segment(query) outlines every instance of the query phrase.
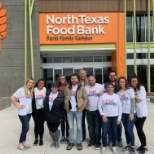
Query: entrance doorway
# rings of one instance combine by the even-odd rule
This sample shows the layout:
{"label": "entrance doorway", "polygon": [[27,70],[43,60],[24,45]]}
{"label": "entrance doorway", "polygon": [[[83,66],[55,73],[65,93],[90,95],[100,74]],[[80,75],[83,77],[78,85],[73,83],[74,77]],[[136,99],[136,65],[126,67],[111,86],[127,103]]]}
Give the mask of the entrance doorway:
{"label": "entrance doorway", "polygon": [[87,77],[91,75],[94,75],[96,78],[96,82],[101,84],[105,82],[106,81],[108,77],[107,76],[109,70],[111,70],[111,56],[109,55],[100,55],[96,56],[91,56],[73,57],[46,57],[45,60],[47,62],[42,64],[43,73],[43,77],[45,80],[47,85],[54,81],[55,82],[59,76],[59,75],[64,74],[66,77],[69,84],[70,82],[70,75],[73,73],[79,73],[80,69],[82,69],[86,70],[87,74]]}

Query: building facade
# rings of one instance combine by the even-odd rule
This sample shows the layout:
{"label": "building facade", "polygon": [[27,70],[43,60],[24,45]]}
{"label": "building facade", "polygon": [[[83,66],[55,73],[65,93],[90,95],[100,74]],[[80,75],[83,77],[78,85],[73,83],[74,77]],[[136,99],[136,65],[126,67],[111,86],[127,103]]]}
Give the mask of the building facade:
{"label": "building facade", "polygon": [[26,1],[20,0],[14,2],[7,0],[2,0],[3,6],[7,11],[7,38],[2,43],[2,52],[0,55],[0,69],[1,73],[0,78],[0,82],[1,88],[0,93],[0,97],[5,97],[10,95],[17,88],[22,85],[28,76],[33,76],[36,80],[39,78],[44,78],[48,84],[49,83],[56,80],[60,74],[65,74],[68,80],[70,75],[74,72],[78,73],[80,69],[85,69],[88,75],[95,75],[98,83],[106,82],[108,71],[112,69],[116,70],[118,77],[122,75],[129,77],[135,73],[138,75],[141,81],[146,88],[148,92],[154,91],[154,81],[152,80],[154,76],[154,44],[153,25],[154,14],[153,12],[154,0],[72,0],[24,0]]}

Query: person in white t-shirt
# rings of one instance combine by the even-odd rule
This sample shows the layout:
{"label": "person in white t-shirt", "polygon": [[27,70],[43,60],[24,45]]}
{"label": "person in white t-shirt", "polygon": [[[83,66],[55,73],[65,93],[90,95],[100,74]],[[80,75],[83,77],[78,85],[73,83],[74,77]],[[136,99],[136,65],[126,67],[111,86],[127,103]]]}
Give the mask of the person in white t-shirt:
{"label": "person in white t-shirt", "polygon": [[145,121],[147,117],[148,112],[147,109],[146,97],[146,93],[145,89],[141,84],[138,77],[135,75],[133,75],[130,80],[130,84],[133,89],[135,93],[136,107],[137,117],[136,115],[136,120],[135,124],[137,132],[141,145],[136,151],[140,152],[140,153],[144,154],[148,152],[146,137],[145,132],[144,134],[143,128]]}
{"label": "person in white t-shirt", "polygon": [[58,87],[56,83],[52,83],[54,84],[51,84],[50,89],[47,93],[47,94],[44,100],[45,119],[47,122],[47,124],[51,138],[52,138],[52,142],[50,146],[51,148],[54,147],[57,149],[61,146],[59,144],[60,132],[60,125],[65,115],[64,106],[64,97],[63,92],[59,91],[58,92]]}
{"label": "person in white t-shirt", "polygon": [[[34,79],[32,78],[28,78],[24,86],[18,89],[11,97],[11,101],[18,110],[18,115],[22,125],[22,129],[20,137],[18,146],[16,147],[20,150],[24,151],[30,148],[31,147],[26,144],[26,135],[29,129],[29,122],[31,117],[32,111],[32,99],[33,93]],[[19,101],[19,103],[17,103],[17,98]]]}
{"label": "person in white t-shirt", "polygon": [[79,81],[79,75],[75,73],[71,75],[71,84],[67,87],[65,88],[64,92],[64,96],[65,108],[67,112],[67,116],[69,125],[69,142],[66,149],[69,150],[71,150],[74,145],[75,140],[74,137],[74,121],[75,119],[77,124],[76,127],[77,132],[76,139],[76,143],[78,151],[83,149],[82,144],[82,138],[83,140],[82,133],[82,112],[85,108],[87,103],[87,94],[85,89],[81,84]]}
{"label": "person in white t-shirt", "polygon": [[[32,110],[33,108],[32,116],[34,120],[34,128],[35,140],[33,144],[34,144],[35,147],[38,143],[38,141],[39,141],[39,145],[41,146],[43,145],[43,141],[44,127],[44,122],[45,120],[44,115],[44,111],[43,102],[46,95],[46,88],[44,87],[45,83],[46,82],[42,79],[39,79],[35,85],[34,91],[34,95],[32,103]],[[38,139],[39,136],[39,140]]]}
{"label": "person in white t-shirt", "polygon": [[114,85],[111,83],[110,82],[107,86],[107,92],[102,95],[99,100],[98,107],[100,114],[102,117],[102,142],[103,144],[102,153],[105,154],[107,145],[107,134],[110,128],[111,128],[112,138],[112,150],[114,154],[118,153],[117,152],[116,149],[117,131],[117,127],[121,122],[121,120],[122,108],[120,99],[118,95],[114,93]]}
{"label": "person in white t-shirt", "polygon": [[122,103],[122,122],[124,127],[126,140],[127,146],[124,147],[123,152],[128,152],[128,151],[132,154],[136,153],[135,152],[135,139],[133,130],[136,118],[135,109],[135,95],[133,89],[129,87],[128,82],[126,78],[122,76],[118,80],[118,91],[117,93],[120,97],[120,99]]}
{"label": "person in white t-shirt", "polygon": [[101,139],[101,117],[98,110],[98,102],[100,97],[103,93],[103,88],[101,84],[96,83],[96,78],[94,76],[90,76],[89,75],[88,80],[89,85],[86,85],[85,88],[88,96],[87,111],[87,118],[89,134],[90,138],[88,146],[88,148],[95,146],[96,151],[97,150],[99,150],[101,145],[100,141]]}

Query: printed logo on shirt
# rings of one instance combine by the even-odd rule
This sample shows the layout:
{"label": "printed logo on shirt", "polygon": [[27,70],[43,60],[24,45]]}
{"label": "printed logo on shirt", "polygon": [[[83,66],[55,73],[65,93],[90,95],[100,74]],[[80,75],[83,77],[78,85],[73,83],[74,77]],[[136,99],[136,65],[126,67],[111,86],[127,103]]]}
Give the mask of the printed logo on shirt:
{"label": "printed logo on shirt", "polygon": [[98,93],[96,93],[96,90],[92,90],[90,91],[89,92],[88,97],[93,96],[97,97],[98,95]]}
{"label": "printed logo on shirt", "polygon": [[49,102],[53,103],[51,102],[53,102],[55,98],[49,97]]}
{"label": "printed logo on shirt", "polygon": [[106,105],[112,105],[117,106],[117,105],[116,101],[115,103],[113,99],[106,99],[105,104]]}
{"label": "printed logo on shirt", "polygon": [[120,94],[122,95],[118,95],[120,96],[120,100],[122,101],[126,101],[129,100],[128,97],[127,98],[125,94]]}
{"label": "printed logo on shirt", "polygon": [[42,95],[44,94],[37,94],[35,97],[36,100],[42,99],[46,98]]}
{"label": "printed logo on shirt", "polygon": [[76,96],[76,91],[71,90],[73,91],[71,91],[71,96],[75,96],[74,97]]}
{"label": "printed logo on shirt", "polygon": [[25,98],[32,98],[31,94],[32,93],[28,92],[28,96]]}

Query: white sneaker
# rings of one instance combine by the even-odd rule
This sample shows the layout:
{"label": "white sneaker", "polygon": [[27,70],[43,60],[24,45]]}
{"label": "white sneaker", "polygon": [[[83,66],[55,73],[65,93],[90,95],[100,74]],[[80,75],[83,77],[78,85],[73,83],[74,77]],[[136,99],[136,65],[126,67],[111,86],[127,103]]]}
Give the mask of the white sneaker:
{"label": "white sneaker", "polygon": [[118,154],[117,153],[116,147],[112,147],[112,150],[114,154]]}
{"label": "white sneaker", "polygon": [[105,154],[106,148],[104,147],[102,147],[102,149],[101,153],[104,154]]}

